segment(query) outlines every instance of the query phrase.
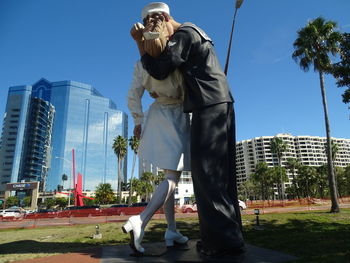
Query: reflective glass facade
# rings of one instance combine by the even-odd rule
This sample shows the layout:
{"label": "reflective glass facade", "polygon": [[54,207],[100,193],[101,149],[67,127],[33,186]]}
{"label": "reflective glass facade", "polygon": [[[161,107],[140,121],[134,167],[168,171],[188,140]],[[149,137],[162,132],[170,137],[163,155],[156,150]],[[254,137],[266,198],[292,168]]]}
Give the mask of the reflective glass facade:
{"label": "reflective glass facade", "polygon": [[21,164],[22,149],[24,148],[24,139],[27,118],[31,95],[31,86],[16,86],[9,89],[7,102],[4,116],[1,139],[0,150],[0,195],[3,195],[6,187],[6,183],[14,182],[18,182],[18,177]]}
{"label": "reflective glass facade", "polygon": [[32,97],[29,104],[25,130],[23,140],[23,146],[21,156],[20,167],[18,175],[18,181],[40,181],[39,190],[40,192],[47,188],[45,187],[49,169],[50,169],[51,148],[52,136],[52,131],[55,109],[50,103],[39,98]]}
{"label": "reflective glass facade", "polygon": [[[62,184],[61,178],[63,174],[67,174],[70,182],[72,179],[72,148],[75,152],[75,172],[83,174],[83,190],[94,190],[100,182],[110,183],[116,191],[117,187],[118,170],[117,167],[117,158],[113,151],[112,146],[114,137],[121,135],[127,139],[128,120],[125,113],[117,109],[113,101],[104,97],[95,89],[89,85],[77,82],[71,81],[50,82],[44,79],[42,79],[29,88],[30,97],[38,98],[53,105],[55,113],[54,114],[52,130],[51,151],[49,155],[50,165],[46,182],[46,190],[53,190],[57,188],[57,185]],[[127,174],[127,161],[125,157],[122,168],[124,180],[126,180]],[[16,182],[19,178],[13,177],[10,182]],[[68,188],[68,182],[64,185]]]}

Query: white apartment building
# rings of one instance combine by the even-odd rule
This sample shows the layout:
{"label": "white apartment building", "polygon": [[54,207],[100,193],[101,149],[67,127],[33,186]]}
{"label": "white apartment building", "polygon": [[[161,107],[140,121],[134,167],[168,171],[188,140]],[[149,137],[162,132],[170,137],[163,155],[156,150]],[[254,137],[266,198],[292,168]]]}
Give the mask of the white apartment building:
{"label": "white apartment building", "polygon": [[185,204],[189,204],[190,202],[190,198],[195,195],[194,194],[193,185],[191,174],[191,172],[185,171],[183,171],[177,186],[175,190],[175,202],[176,204],[181,206]]}
{"label": "white apartment building", "polygon": [[[262,136],[253,138],[253,139],[237,142],[236,147],[237,158],[236,162],[237,166],[237,181],[238,185],[243,182],[255,171],[255,167],[258,162],[266,162],[269,167],[278,166],[278,159],[271,152],[271,141],[275,136]],[[299,160],[303,165],[312,166],[320,166],[327,163],[327,159],[325,149],[326,137],[310,136],[294,136],[290,134],[277,134],[276,137],[281,138],[286,143],[288,147],[287,151],[283,154],[281,162],[283,167],[285,165],[288,158],[294,158]],[[333,142],[338,146],[338,150],[335,162],[335,166],[344,167],[350,165],[350,139],[332,138]],[[291,183],[291,175],[289,175],[290,181],[285,184],[287,185]]]}

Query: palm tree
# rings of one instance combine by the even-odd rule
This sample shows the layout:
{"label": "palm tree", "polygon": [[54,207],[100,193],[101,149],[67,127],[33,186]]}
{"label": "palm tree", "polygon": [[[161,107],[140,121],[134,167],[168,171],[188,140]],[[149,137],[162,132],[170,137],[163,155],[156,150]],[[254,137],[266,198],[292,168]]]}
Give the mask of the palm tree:
{"label": "palm tree", "polygon": [[327,188],[327,168],[328,170],[327,164],[326,164],[316,167],[316,186],[318,194],[318,195],[320,198],[324,198]]}
{"label": "palm tree", "polygon": [[[129,139],[129,145],[132,150],[134,153],[133,157],[133,161],[131,175],[130,181],[132,181],[134,173],[134,170],[136,162],[136,158],[138,151],[139,146],[140,144],[140,140],[135,136],[131,136]],[[128,203],[130,206],[131,202],[131,199],[133,191],[132,189],[132,185],[130,182],[129,197]]]}
{"label": "palm tree", "polygon": [[340,55],[341,61],[333,65],[332,74],[337,79],[337,83],[336,81],[338,87],[342,87],[346,86],[347,88],[342,95],[344,104],[345,103],[349,103],[350,101],[350,33],[343,33],[343,38],[340,45],[340,50],[341,48]]}
{"label": "palm tree", "polygon": [[245,181],[241,183],[240,184],[238,188],[238,195],[239,199],[245,201],[249,199],[252,200],[258,191],[257,192],[257,187],[251,177]]}
{"label": "palm tree", "polygon": [[163,180],[164,182],[165,177],[165,173],[162,171],[158,171],[158,172],[155,177],[154,179],[154,183],[157,187]]}
{"label": "palm tree", "polygon": [[103,184],[104,183],[100,183],[96,188],[95,195],[95,201],[100,204],[109,204],[114,202],[115,201],[115,197],[111,184],[107,183]]}
{"label": "palm tree", "polygon": [[64,182],[68,180],[68,176],[65,174],[63,174],[61,180],[62,178],[62,182],[63,188],[64,190]]}
{"label": "palm tree", "polygon": [[132,178],[131,180],[130,178],[130,185],[131,185],[134,192],[136,192],[136,199],[137,201],[137,196],[142,196],[143,194],[143,189],[141,180],[136,178]]}
{"label": "palm tree", "polygon": [[262,201],[268,199],[269,191],[272,185],[273,185],[272,180],[271,173],[268,166],[265,162],[260,162],[256,164],[255,171],[254,173],[250,175],[250,176],[254,182],[260,184],[261,197]]}
{"label": "palm tree", "polygon": [[140,180],[142,183],[143,193],[145,194],[146,198],[146,200],[150,200],[149,195],[152,191],[153,193],[154,188],[154,184],[155,178],[154,174],[150,172],[144,172],[141,176]]}
{"label": "palm tree", "polygon": [[283,139],[276,136],[275,137],[271,139],[271,152],[277,156],[278,163],[278,167],[279,167],[278,171],[280,171],[279,175],[280,181],[279,179],[279,183],[277,183],[279,195],[281,200],[284,200],[285,196],[284,189],[284,183],[283,176],[281,171],[282,163],[281,164],[282,157],[284,152],[287,151],[288,146],[287,145],[283,140]]}
{"label": "palm tree", "polygon": [[319,75],[325,122],[328,149],[327,152],[328,176],[329,184],[332,204],[331,208],[331,212],[339,212],[339,205],[336,192],[334,169],[332,164],[331,147],[331,143],[330,126],[329,122],[326,95],[324,84],[324,73],[329,73],[332,69],[330,55],[331,53],[334,57],[340,50],[339,46],[343,36],[338,32],[334,30],[337,24],[333,21],[326,21],[323,17],[319,17],[311,21],[306,26],[298,31],[298,36],[293,45],[295,49],[292,55],[293,59],[297,62],[304,71],[308,71],[312,64],[315,71],[318,71]]}
{"label": "palm tree", "polygon": [[317,186],[316,184],[318,180],[317,179],[317,172],[316,167],[311,166],[307,166],[301,165],[298,170],[299,170],[298,175],[297,182],[298,180],[298,185],[305,198],[306,196],[309,200],[310,198],[311,197],[315,197],[317,192]]}
{"label": "palm tree", "polygon": [[114,141],[112,147],[114,151],[117,156],[118,160],[118,188],[119,202],[121,202],[121,191],[122,193],[121,184],[122,179],[121,172],[121,165],[123,160],[127,153],[127,139],[119,135],[114,139]]}
{"label": "palm tree", "polygon": [[300,161],[294,158],[287,158],[286,166],[286,170],[287,169],[291,172],[293,180],[292,178],[292,180],[293,190],[295,191],[294,195],[295,194],[299,200],[300,197],[296,181],[296,174],[295,172],[301,164]]}
{"label": "palm tree", "polygon": [[343,172],[344,184],[343,182],[344,186],[345,192],[343,195],[350,195],[350,165],[346,166]]}

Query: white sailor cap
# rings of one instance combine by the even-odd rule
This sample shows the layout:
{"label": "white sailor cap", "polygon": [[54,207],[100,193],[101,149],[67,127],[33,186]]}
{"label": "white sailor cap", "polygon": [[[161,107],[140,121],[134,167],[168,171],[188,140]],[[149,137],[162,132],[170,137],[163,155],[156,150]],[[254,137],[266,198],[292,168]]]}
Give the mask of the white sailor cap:
{"label": "white sailor cap", "polygon": [[146,18],[149,15],[153,13],[157,13],[159,12],[163,13],[163,12],[169,15],[170,15],[170,13],[169,6],[166,4],[162,2],[153,2],[147,5],[142,9],[142,14],[141,12],[142,19]]}

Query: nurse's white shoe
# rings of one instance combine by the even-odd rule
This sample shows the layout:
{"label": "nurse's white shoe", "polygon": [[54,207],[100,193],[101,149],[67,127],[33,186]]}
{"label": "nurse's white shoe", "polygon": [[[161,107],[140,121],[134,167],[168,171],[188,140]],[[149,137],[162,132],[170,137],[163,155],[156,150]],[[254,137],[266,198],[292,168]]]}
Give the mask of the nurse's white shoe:
{"label": "nurse's white shoe", "polygon": [[130,243],[131,248],[137,253],[139,253],[143,254],[145,250],[144,249],[141,245],[141,242],[144,235],[144,231],[141,227],[142,225],[142,221],[139,215],[137,215],[129,218],[127,222],[122,228],[123,232],[126,233],[130,233],[131,242]]}
{"label": "nurse's white shoe", "polygon": [[172,247],[176,244],[186,244],[188,241],[189,240],[188,237],[182,235],[180,232],[176,231],[172,231],[167,229],[164,236],[166,245],[168,247]]}

